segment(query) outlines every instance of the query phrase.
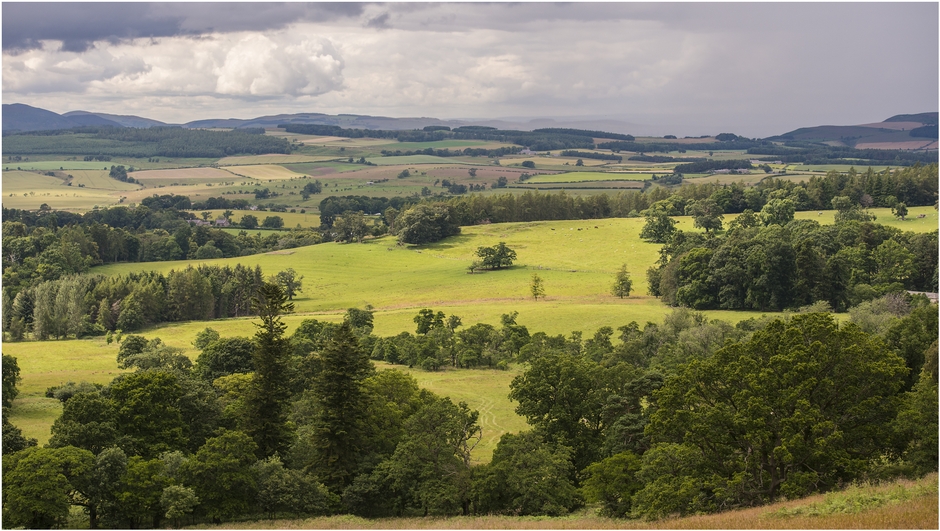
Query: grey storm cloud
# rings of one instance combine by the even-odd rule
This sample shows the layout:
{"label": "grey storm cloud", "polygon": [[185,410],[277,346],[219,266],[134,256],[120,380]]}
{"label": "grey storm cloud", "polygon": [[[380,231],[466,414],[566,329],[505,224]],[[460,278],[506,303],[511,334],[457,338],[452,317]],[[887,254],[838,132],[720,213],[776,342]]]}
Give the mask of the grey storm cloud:
{"label": "grey storm cloud", "polygon": [[699,134],[727,131],[754,136],[776,134],[805,125],[868,123],[896,114],[936,110],[938,87],[938,4],[934,2],[653,2],[539,3],[401,2],[379,3],[3,3],[3,102],[21,102],[61,112],[82,108],[182,121],[218,115],[312,111],[457,118],[596,116],[664,126],[669,134]]}
{"label": "grey storm cloud", "polygon": [[41,41],[48,40],[61,41],[63,51],[85,52],[95,41],[119,42],[130,39],[178,36],[196,36],[210,32],[259,31],[277,29],[296,22],[326,22],[361,15],[364,4],[352,3],[114,3],[80,3],[4,2],[2,6],[3,21],[2,50],[7,53],[15,53],[41,47]]}

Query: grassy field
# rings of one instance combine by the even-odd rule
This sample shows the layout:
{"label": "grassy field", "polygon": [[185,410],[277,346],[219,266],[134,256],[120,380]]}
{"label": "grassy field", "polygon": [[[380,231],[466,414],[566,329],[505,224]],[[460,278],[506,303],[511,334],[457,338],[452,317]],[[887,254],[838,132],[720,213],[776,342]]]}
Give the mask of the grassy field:
{"label": "grassy field", "polygon": [[129,175],[140,181],[147,186],[153,186],[157,184],[165,184],[191,182],[217,182],[230,181],[241,178],[234,177],[231,173],[221,169],[209,167],[196,167],[190,168],[151,170],[135,171]]}
{"label": "grassy field", "polygon": [[561,173],[551,175],[545,174],[532,177],[524,182],[529,183],[574,183],[598,181],[616,181],[620,180],[631,181],[637,181],[650,180],[652,177],[652,173],[618,172],[575,172]]}
{"label": "grassy field", "polygon": [[[879,485],[851,486],[844,490],[751,508],[726,511],[717,514],[670,518],[652,521],[646,520],[612,519],[598,516],[596,507],[587,507],[571,515],[562,517],[534,517],[488,516],[365,519],[348,515],[302,519],[263,520],[239,522],[227,522],[221,526],[203,525],[193,527],[199,529],[695,529],[934,529],[938,528],[937,474],[931,474],[916,481],[899,480]],[[809,508],[822,508],[818,512]]]}
{"label": "grassy field", "polygon": [[449,164],[454,162],[446,157],[440,157],[429,155],[410,155],[406,156],[368,157],[367,161],[379,166],[402,165],[407,165],[416,164],[420,165],[433,164]]}
{"label": "grassy field", "polygon": [[116,180],[111,178],[108,171],[100,170],[71,170],[66,173],[72,176],[72,188],[79,187],[104,190],[121,191],[135,191],[140,189],[140,185],[132,183],[128,183]]}
{"label": "grassy field", "polygon": [[489,369],[458,369],[448,368],[440,371],[432,372],[379,362],[374,362],[378,370],[393,369],[408,373],[415,377],[420,386],[442,396],[450,397],[453,402],[466,402],[470,408],[479,411],[479,424],[482,429],[482,438],[471,454],[474,463],[489,462],[500,437],[506,433],[516,433],[525,430],[528,426],[524,419],[514,412],[517,404],[508,400],[509,385],[514,377],[522,373],[522,368],[516,364],[506,371],[500,371]]}
{"label": "grassy field", "polygon": [[261,164],[257,165],[237,166],[226,166],[225,170],[240,177],[261,180],[286,180],[303,177],[303,175],[294,172],[282,166],[270,164]]}
{"label": "grassy field", "polygon": [[114,188],[106,189],[96,189],[88,187],[66,186],[64,179],[31,172],[14,170],[2,172],[3,207],[36,210],[43,204],[48,204],[52,209],[82,212],[90,210],[96,206],[102,207],[120,204],[121,196],[136,193],[132,190],[117,192]]}
{"label": "grassy field", "polygon": [[274,154],[268,155],[238,156],[225,157],[221,159],[216,163],[220,166],[230,166],[260,164],[283,164],[298,163],[321,162],[337,159],[336,157],[326,156],[292,155]]}
{"label": "grassy field", "polygon": [[4,162],[2,164],[4,170],[11,170],[15,169],[48,171],[53,170],[96,170],[109,169],[112,162],[68,160],[44,160],[40,161],[32,160],[34,161]]}

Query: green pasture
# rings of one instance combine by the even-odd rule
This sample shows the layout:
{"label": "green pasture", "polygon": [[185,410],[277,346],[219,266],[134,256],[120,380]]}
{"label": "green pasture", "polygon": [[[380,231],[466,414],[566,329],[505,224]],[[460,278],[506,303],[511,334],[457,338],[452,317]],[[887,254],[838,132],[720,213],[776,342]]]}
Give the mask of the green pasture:
{"label": "green pasture", "polygon": [[72,188],[79,187],[117,191],[127,191],[138,190],[141,188],[138,184],[122,182],[111,178],[108,171],[100,170],[73,170],[67,173],[72,176]]}
{"label": "green pasture", "polygon": [[512,146],[513,144],[479,140],[467,140],[454,139],[450,140],[446,140],[427,142],[391,142],[386,145],[381,147],[394,151],[398,150],[405,151],[412,151],[421,150],[429,148],[435,149],[476,148],[485,147],[488,149],[495,149],[505,146]]}
{"label": "green pasture", "polygon": [[[860,162],[858,165],[844,164],[815,165],[793,164],[786,165],[787,171],[809,171],[826,172],[830,171],[847,172],[853,168],[860,173],[868,171],[869,166]],[[873,171],[880,172],[892,167],[885,165],[875,165],[871,167]]]}
{"label": "green pasture", "polygon": [[428,155],[412,155],[408,156],[389,156],[367,157],[367,161],[379,166],[401,165],[418,164],[450,164],[454,163],[448,157],[440,157]]}
{"label": "green pasture", "polygon": [[[872,208],[867,211],[876,217],[875,222],[883,225],[897,228],[904,231],[920,233],[926,233],[938,229],[938,212],[933,206],[922,206],[918,207],[909,207],[909,213],[904,221],[895,217],[889,208]],[[815,220],[822,224],[830,224],[834,223],[835,210],[826,210],[824,211],[804,211],[795,213],[795,219],[810,219]],[[917,217],[924,214],[924,218]]]}
{"label": "green pasture", "polygon": [[278,164],[276,165],[296,163],[322,162],[336,159],[338,157],[321,156],[297,155],[272,154],[268,155],[238,156],[225,157],[217,161],[218,166],[231,166],[261,164]]}
{"label": "green pasture", "polygon": [[460,369],[446,368],[440,371],[432,372],[379,362],[375,362],[376,368],[380,370],[392,369],[402,371],[415,377],[421,387],[429,390],[441,396],[447,396],[454,402],[466,402],[470,408],[479,412],[478,422],[482,430],[482,438],[471,454],[474,463],[490,462],[492,453],[504,433],[517,433],[528,428],[524,418],[515,413],[516,404],[508,399],[509,385],[514,377],[522,373],[522,368],[514,363],[509,370],[503,371],[488,369]]}
{"label": "green pasture", "polygon": [[82,212],[92,209],[96,206],[104,207],[120,204],[121,195],[128,195],[131,190],[119,192],[112,189],[93,189],[89,187],[66,186],[63,179],[25,171],[3,171],[2,176],[2,203],[4,207],[33,210],[38,210],[43,203],[55,210],[61,210]]}
{"label": "green pasture", "polygon": [[525,181],[527,183],[571,183],[601,181],[638,181],[649,180],[653,177],[651,173],[601,172],[576,172],[536,175]]}
{"label": "green pasture", "polygon": [[10,162],[5,161],[1,164],[4,170],[11,170],[15,169],[48,171],[57,170],[96,170],[109,169],[112,162],[68,160],[46,160],[44,161]]}

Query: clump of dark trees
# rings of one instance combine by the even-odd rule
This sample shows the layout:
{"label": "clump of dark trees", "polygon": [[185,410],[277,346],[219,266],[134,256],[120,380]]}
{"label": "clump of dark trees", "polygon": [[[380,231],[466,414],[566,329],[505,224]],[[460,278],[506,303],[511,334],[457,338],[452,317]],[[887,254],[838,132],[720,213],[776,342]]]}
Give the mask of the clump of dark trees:
{"label": "clump of dark trees", "polygon": [[[563,515],[592,502],[607,516],[652,518],[728,510],[826,491],[852,481],[912,477],[937,470],[937,309],[924,298],[893,293],[854,309],[851,321],[840,325],[827,313],[806,313],[746,320],[734,326],[682,308],[665,317],[664,323],[600,328],[592,337],[532,334],[509,313],[498,328],[481,322],[462,330],[461,318],[424,308],[415,318],[416,332],[381,339],[372,335],[372,311],[351,308],[341,325],[306,319],[288,336],[279,316],[293,308],[277,285],[263,284],[254,299],[259,328],[254,337],[223,337],[208,328],[196,337],[196,363],[159,340],[126,335],[118,350],[118,364],[130,370],[105,386],[69,383],[48,392],[65,403],[48,445],[38,448],[4,421],[3,526],[54,527],[66,525],[70,505],[83,508],[93,527],[134,527],[283,516],[349,513],[367,517],[476,514]],[[395,370],[376,371],[368,358],[436,370],[448,366],[505,368],[512,362],[525,364],[508,391],[531,429],[501,437],[489,464],[473,465],[470,453],[484,435],[477,412],[419,388],[414,378]],[[4,400],[15,395],[15,359],[4,357]]]}
{"label": "clump of dark trees", "polygon": [[264,135],[263,129],[241,129],[229,131],[214,131],[176,127],[132,128],[128,127],[89,126],[65,130],[23,132],[4,136],[4,150],[21,154],[38,154],[91,155],[99,158],[105,156],[148,158],[153,157],[184,157],[217,158],[239,154],[291,153],[291,146],[289,140]]}
{"label": "clump of dark trees", "polygon": [[[3,291],[14,298],[19,291],[71,275],[88,273],[93,266],[106,263],[220,258],[241,256],[320,243],[322,238],[318,230],[298,229],[264,235],[244,232],[234,235],[217,228],[190,224],[191,214],[180,210],[191,208],[188,198],[180,196],[155,196],[143,200],[140,206],[132,208],[120,206],[90,211],[82,215],[61,211],[43,211],[35,212],[3,208],[2,240]],[[242,217],[243,228],[252,229],[262,225],[254,215],[247,214]],[[264,221],[281,219],[275,216],[269,216]]]}
{"label": "clump of dark trees", "polygon": [[[632,191],[586,196],[572,196],[565,193],[545,193],[533,192],[425,200],[422,204],[446,210],[448,216],[458,227],[476,224],[549,220],[594,219],[617,217],[639,217],[654,204],[666,200],[675,206],[669,215],[683,215],[687,204],[710,198],[726,213],[759,212],[774,199],[788,199],[795,211],[816,210],[832,210],[835,197],[846,197],[859,208],[876,207],[893,207],[899,203],[909,206],[935,205],[938,195],[938,165],[932,164],[925,166],[916,165],[891,171],[874,172],[871,168],[862,173],[852,170],[846,173],[832,171],[824,176],[813,176],[803,183],[769,177],[754,186],[746,187],[737,183],[725,185],[711,183],[699,184],[687,182],[680,188],[655,187],[643,192]],[[404,200],[401,207],[396,207],[396,216],[404,208],[412,208]],[[395,233],[393,223],[389,223],[390,232]]]}
{"label": "clump of dark trees", "polygon": [[[21,340],[28,336],[38,340],[86,337],[133,331],[164,322],[213,319],[254,315],[251,303],[264,281],[260,267],[251,268],[238,264],[233,267],[205,266],[191,267],[166,273],[147,272],[108,277],[100,275],[70,275],[16,291],[3,289],[2,324],[8,340]],[[291,297],[302,289],[301,278],[290,267],[274,276],[274,281]]]}

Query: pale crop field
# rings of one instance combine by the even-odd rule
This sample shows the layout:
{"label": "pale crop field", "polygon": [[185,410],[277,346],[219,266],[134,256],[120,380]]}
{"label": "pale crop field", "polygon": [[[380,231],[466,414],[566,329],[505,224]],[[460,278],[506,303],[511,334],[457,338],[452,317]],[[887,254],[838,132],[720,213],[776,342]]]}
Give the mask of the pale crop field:
{"label": "pale crop field", "polygon": [[303,155],[292,154],[288,155],[282,154],[271,154],[267,155],[239,156],[226,157],[221,159],[216,163],[220,166],[231,166],[261,164],[282,164],[299,163],[320,162],[336,160],[337,156],[325,156]]}
{"label": "pale crop field", "polygon": [[286,180],[303,177],[303,175],[293,172],[282,166],[268,164],[264,165],[228,166],[224,170],[242,178],[246,178],[262,180]]}
{"label": "pale crop field", "polygon": [[116,192],[112,189],[101,189],[81,188],[76,185],[65,186],[63,179],[25,171],[4,171],[2,175],[2,202],[4,207],[21,209],[38,210],[42,204],[47,204],[53,209],[80,212],[91,210],[95,206],[104,207],[120,204],[120,195],[126,195],[133,192]]}
{"label": "pale crop field", "polygon": [[195,167],[188,168],[152,170],[136,171],[129,174],[132,177],[149,186],[159,183],[162,184],[190,182],[214,182],[231,181],[238,178],[230,173],[221,169],[210,167]]}

